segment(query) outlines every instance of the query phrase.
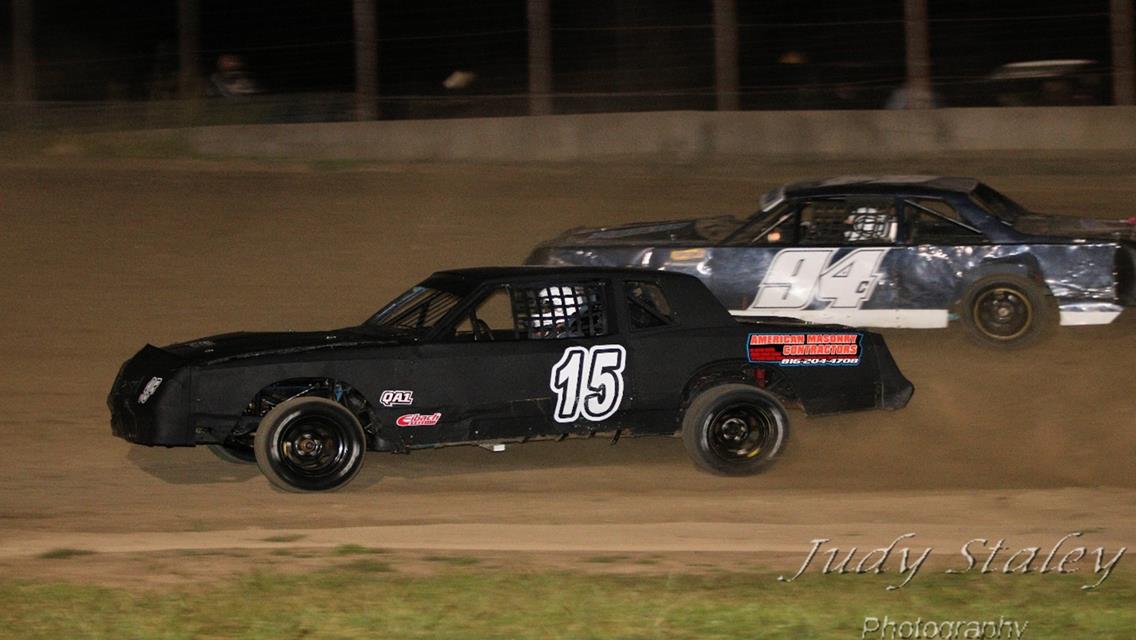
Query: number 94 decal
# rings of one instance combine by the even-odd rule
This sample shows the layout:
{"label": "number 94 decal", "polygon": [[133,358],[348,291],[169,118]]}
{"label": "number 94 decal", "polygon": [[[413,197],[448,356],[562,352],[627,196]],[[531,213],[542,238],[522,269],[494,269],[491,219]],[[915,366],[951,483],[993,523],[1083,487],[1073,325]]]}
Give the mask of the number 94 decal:
{"label": "number 94 decal", "polygon": [[854,249],[839,260],[832,262],[838,249],[789,249],[778,252],[766,272],[750,309],[803,309],[810,306],[815,300],[828,301],[830,308],[857,309],[870,298],[881,275],[880,267],[888,248]]}
{"label": "number 94 decal", "polygon": [[622,345],[598,345],[589,347],[576,346],[568,347],[551,371],[549,385],[557,397],[554,419],[560,423],[572,423],[582,418],[591,421],[602,421],[611,417],[618,409],[622,401],[624,390],[623,374],[626,362],[626,351]]}

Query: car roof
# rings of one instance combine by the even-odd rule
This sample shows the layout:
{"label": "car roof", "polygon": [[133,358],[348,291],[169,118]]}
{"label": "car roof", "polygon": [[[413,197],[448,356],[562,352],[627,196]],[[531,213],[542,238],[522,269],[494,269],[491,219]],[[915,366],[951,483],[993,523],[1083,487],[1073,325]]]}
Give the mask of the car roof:
{"label": "car roof", "polygon": [[792,183],[784,187],[784,196],[793,197],[828,195],[851,195],[900,194],[933,196],[948,193],[969,193],[976,189],[980,183],[975,178],[919,175],[895,175],[863,176],[845,175]]}
{"label": "car roof", "polygon": [[664,287],[667,300],[673,311],[689,326],[732,326],[736,324],[729,312],[714,296],[702,281],[695,276],[679,272],[620,267],[554,266],[518,266],[514,267],[483,267],[438,271],[422,284],[442,286],[461,295],[467,295],[484,284],[492,285],[533,282],[554,284],[558,281],[570,283],[599,278],[611,278],[629,280],[652,280]]}

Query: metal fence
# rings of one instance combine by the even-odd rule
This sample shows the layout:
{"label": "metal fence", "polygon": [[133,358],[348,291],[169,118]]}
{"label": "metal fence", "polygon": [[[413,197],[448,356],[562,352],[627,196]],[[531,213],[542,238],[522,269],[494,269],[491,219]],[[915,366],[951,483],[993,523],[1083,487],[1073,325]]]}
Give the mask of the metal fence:
{"label": "metal fence", "polygon": [[0,29],[13,34],[10,56],[0,59],[0,129],[49,128],[107,129],[218,124],[509,116],[531,114],[696,109],[867,109],[929,107],[1132,104],[1132,0],[1008,0],[998,3],[938,0],[849,0],[839,3],[786,3],[733,0],[486,0],[474,4],[455,0],[413,4],[395,0],[358,0],[318,3],[289,0],[156,0],[87,5],[15,0]]}

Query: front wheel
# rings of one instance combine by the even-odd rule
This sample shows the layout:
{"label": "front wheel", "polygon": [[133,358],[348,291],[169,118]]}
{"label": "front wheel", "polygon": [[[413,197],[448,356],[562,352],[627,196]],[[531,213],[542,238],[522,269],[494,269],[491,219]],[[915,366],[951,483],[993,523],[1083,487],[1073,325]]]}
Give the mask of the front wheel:
{"label": "front wheel", "polygon": [[264,416],[255,434],[254,449],[258,466],[272,484],[288,491],[328,491],[337,489],[350,481],[362,469],[366,447],[365,433],[357,419],[345,407],[328,399],[312,397],[300,397],[281,403]]}
{"label": "front wheel", "polygon": [[704,470],[723,475],[748,475],[757,473],[768,467],[784,448],[789,435],[789,419],[785,409],[778,399],[766,391],[745,384],[726,384],[709,388],[698,395],[685,411],[682,427],[682,437],[688,454],[696,466]]}
{"label": "front wheel", "polygon": [[963,298],[960,311],[962,321],[970,337],[979,344],[1006,349],[1019,349],[1038,343],[1050,333],[1057,320],[1057,313],[1052,299],[1041,286],[1024,277],[1008,274],[985,277],[974,283]]}

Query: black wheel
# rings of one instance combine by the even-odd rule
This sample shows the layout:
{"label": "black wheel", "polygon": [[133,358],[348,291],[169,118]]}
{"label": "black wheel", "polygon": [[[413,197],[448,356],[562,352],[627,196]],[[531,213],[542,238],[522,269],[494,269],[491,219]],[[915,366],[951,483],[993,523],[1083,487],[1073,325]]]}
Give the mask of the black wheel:
{"label": "black wheel", "polygon": [[337,489],[351,480],[363,466],[366,447],[365,434],[358,420],[342,405],[324,398],[300,397],[281,403],[264,416],[255,434],[254,449],[258,466],[272,484],[288,491],[328,491]]}
{"label": "black wheel", "polygon": [[682,427],[683,440],[688,453],[695,465],[704,470],[725,475],[747,475],[757,473],[768,467],[784,448],[789,435],[789,419],[785,409],[778,399],[766,391],[744,384],[725,384],[707,389],[696,397],[685,412]]}
{"label": "black wheel", "polygon": [[1022,348],[1035,344],[1048,335],[1055,324],[1057,315],[1054,302],[1043,287],[1024,277],[1012,275],[995,275],[980,279],[969,288],[962,301],[960,315],[970,337],[980,344],[1008,349]]}
{"label": "black wheel", "polygon": [[241,464],[254,464],[257,462],[253,448],[248,446],[243,446],[239,444],[227,442],[223,444],[213,444],[207,445],[209,450],[220,459],[230,463]]}

